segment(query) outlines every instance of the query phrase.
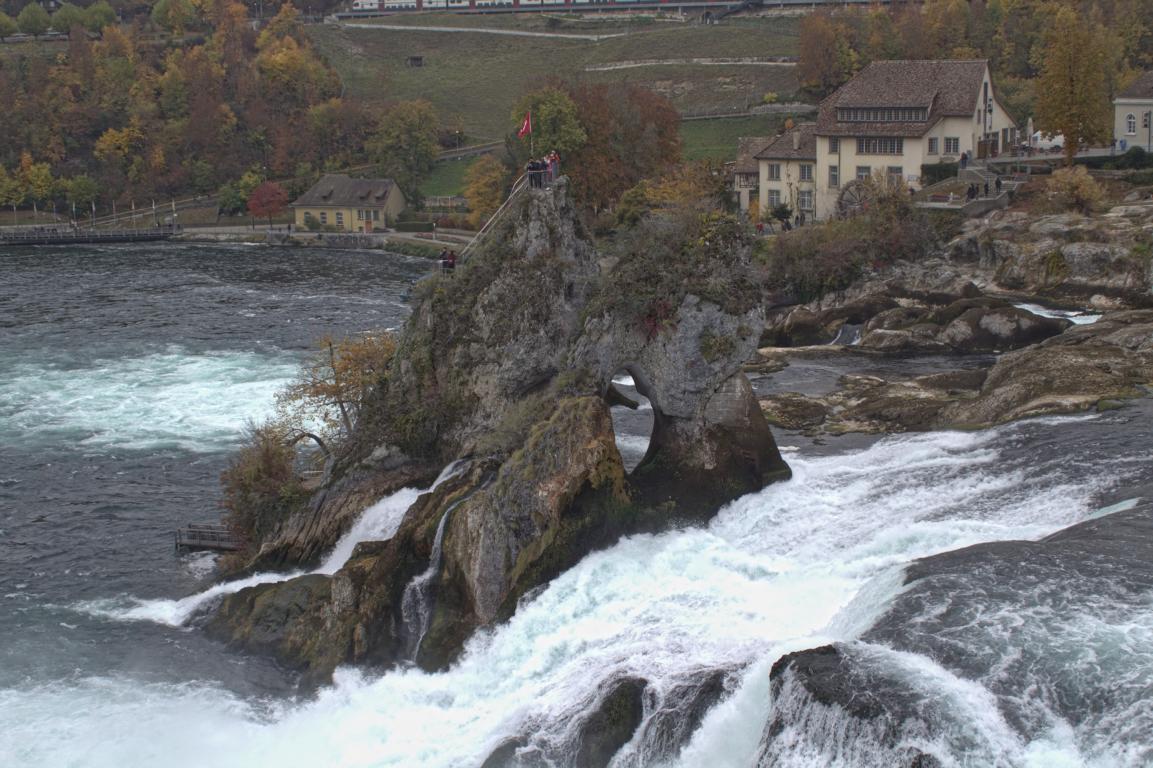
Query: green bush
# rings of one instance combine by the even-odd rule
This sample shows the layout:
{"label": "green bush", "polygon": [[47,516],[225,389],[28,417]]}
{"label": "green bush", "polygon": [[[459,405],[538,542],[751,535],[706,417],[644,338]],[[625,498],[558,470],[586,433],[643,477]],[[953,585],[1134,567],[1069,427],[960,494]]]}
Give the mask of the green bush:
{"label": "green bush", "polygon": [[958,163],[952,162],[937,162],[939,163],[925,164],[921,165],[921,176],[922,186],[927,186],[956,177],[959,171],[959,167]]}

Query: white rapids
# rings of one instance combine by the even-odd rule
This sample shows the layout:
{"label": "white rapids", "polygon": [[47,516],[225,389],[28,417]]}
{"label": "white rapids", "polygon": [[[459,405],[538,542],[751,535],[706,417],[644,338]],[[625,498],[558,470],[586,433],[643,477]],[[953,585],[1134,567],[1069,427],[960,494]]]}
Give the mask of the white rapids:
{"label": "white rapids", "polygon": [[[855,454],[811,458],[790,452],[794,478],[738,500],[723,509],[709,526],[627,538],[609,549],[591,554],[524,604],[509,622],[471,639],[460,662],[442,674],[403,669],[373,678],[352,670],[339,670],[334,685],[306,703],[246,701],[208,684],[154,685],[126,679],[88,678],[57,685],[0,691],[0,765],[115,767],[162,764],[170,768],[272,765],[282,768],[327,766],[428,768],[474,766],[509,737],[527,735],[541,748],[567,741],[572,724],[604,681],[627,673],[662,688],[704,668],[736,668],[743,682],[709,713],[674,765],[743,768],[752,765],[769,706],[768,668],[783,653],[860,635],[900,587],[900,568],[912,559],[984,541],[1039,537],[1092,515],[1094,497],[1116,480],[1107,460],[1070,478],[1068,456],[1042,463],[1021,450],[1016,426],[976,433],[934,433],[885,439]],[[1068,740],[1020,748],[1017,754],[1058,754],[1061,760],[1037,765],[1083,765],[1073,742]],[[187,607],[150,602],[151,619],[173,623]],[[633,743],[617,758],[647,764]],[[402,498],[382,518],[396,519]],[[380,537],[389,527],[382,522],[371,534]],[[172,749],[178,743],[196,744],[196,749]]]}

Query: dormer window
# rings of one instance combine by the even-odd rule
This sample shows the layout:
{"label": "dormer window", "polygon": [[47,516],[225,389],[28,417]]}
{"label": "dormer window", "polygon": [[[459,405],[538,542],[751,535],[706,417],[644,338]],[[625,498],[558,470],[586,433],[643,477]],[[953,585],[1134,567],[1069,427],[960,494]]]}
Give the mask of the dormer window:
{"label": "dormer window", "polygon": [[864,122],[873,123],[896,122],[926,122],[928,117],[928,108],[837,108],[837,119],[841,122]]}

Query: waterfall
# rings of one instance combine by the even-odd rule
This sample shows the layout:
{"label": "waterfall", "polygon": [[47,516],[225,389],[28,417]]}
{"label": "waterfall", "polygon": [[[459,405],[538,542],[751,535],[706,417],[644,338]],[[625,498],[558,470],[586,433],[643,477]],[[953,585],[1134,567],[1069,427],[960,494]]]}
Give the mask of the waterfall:
{"label": "waterfall", "polygon": [[856,346],[860,343],[862,332],[862,325],[846,323],[840,327],[836,336],[830,343],[830,345]]}
{"label": "waterfall", "polygon": [[406,586],[402,601],[402,613],[406,636],[405,658],[415,661],[420,646],[429,627],[432,610],[432,582],[439,572],[441,563],[444,530],[451,513],[451,509],[444,513],[438,525],[434,540],[429,564],[425,571],[416,577]]}

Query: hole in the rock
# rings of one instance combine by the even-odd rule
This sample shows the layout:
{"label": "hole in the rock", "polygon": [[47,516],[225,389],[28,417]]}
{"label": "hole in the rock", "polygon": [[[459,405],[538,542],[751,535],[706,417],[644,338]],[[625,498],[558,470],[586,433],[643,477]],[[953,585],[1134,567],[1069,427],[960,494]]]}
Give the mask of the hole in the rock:
{"label": "hole in the rock", "polygon": [[617,447],[621,454],[626,471],[631,472],[643,459],[648,449],[654,424],[654,414],[650,400],[638,392],[632,376],[628,371],[622,370],[614,375],[611,386],[626,400],[635,402],[637,407],[633,408],[620,404],[612,405],[611,412]]}

